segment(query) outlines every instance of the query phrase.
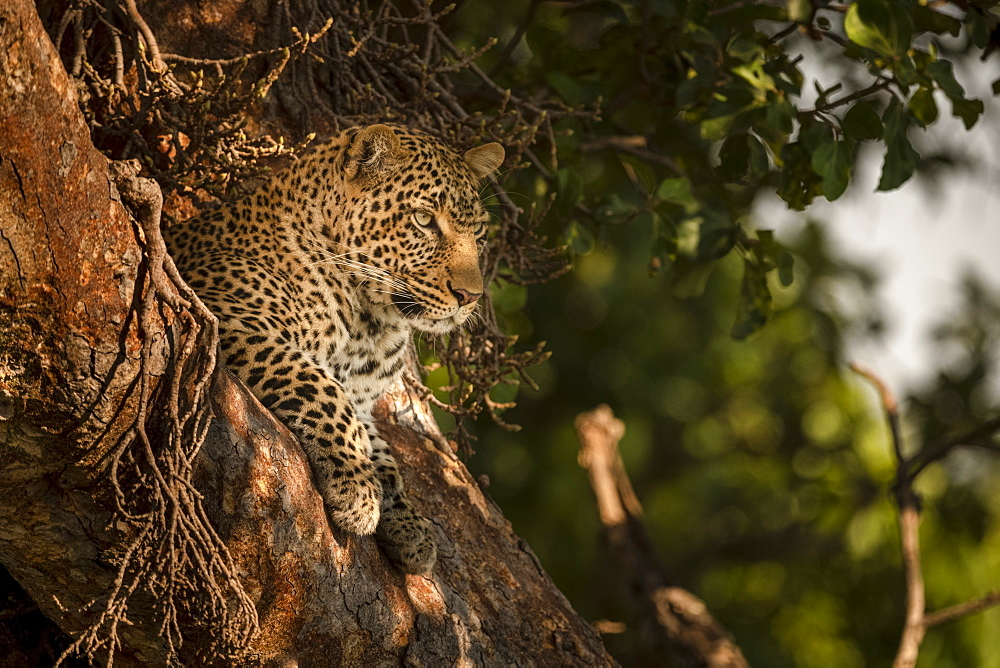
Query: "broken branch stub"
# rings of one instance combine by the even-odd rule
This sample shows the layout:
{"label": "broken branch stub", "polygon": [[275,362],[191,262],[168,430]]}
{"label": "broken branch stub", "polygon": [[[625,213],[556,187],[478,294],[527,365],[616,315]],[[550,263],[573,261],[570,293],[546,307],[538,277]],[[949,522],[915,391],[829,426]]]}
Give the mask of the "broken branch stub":
{"label": "broken branch stub", "polygon": [[618,450],[618,444],[625,432],[625,426],[606,404],[581,414],[575,420],[580,447],[578,460],[587,473],[594,492],[602,525],[602,535],[619,573],[619,596],[633,612],[638,630],[642,656],[645,660],[661,662],[667,660],[679,666],[708,666],[714,668],[744,668],[749,665],[730,635],[710,613],[703,601],[688,591],[672,585],[658,558],[642,519],[642,508],[635,494]]}

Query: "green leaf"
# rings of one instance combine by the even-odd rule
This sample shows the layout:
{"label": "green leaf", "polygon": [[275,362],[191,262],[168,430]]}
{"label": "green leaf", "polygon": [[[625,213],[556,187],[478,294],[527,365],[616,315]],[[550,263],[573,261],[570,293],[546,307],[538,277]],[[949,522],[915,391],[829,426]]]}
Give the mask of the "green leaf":
{"label": "green leaf", "polygon": [[918,34],[924,32],[931,32],[939,34],[947,33],[954,37],[958,37],[962,24],[959,20],[942,12],[933,10],[925,5],[917,4],[913,8],[914,32]]}
{"label": "green leaf", "polygon": [[585,89],[580,83],[579,79],[561,71],[550,71],[545,74],[545,79],[550,86],[566,101],[572,103],[579,103],[585,95]]}
{"label": "green leaf", "polygon": [[938,115],[938,109],[931,89],[921,86],[912,96],[909,102],[909,108],[915,119],[923,126],[929,125],[937,119]]}
{"label": "green leaf", "polygon": [[699,212],[700,221],[697,251],[697,259],[706,261],[723,258],[736,244],[738,229],[733,223],[725,207],[716,201],[703,202]]}
{"label": "green leaf", "polygon": [[632,204],[625,201],[617,192],[613,192],[595,208],[595,212],[601,221],[611,224],[618,224],[635,216],[636,212],[636,207]]}
{"label": "green leaf", "polygon": [[711,141],[716,141],[724,139],[728,135],[736,115],[732,116],[726,116],[705,120],[700,125],[700,133],[702,138]]}
{"label": "green leaf", "polygon": [[651,165],[646,161],[634,156],[619,154],[619,159],[626,164],[632,169],[641,184],[644,193],[653,193],[657,186],[657,175]]}
{"label": "green leaf", "polygon": [[706,76],[696,76],[686,80],[677,87],[676,96],[676,101],[679,108],[684,109],[694,106],[707,100],[713,88],[713,80]]}
{"label": "green leaf", "polygon": [[967,130],[972,128],[976,123],[984,111],[984,105],[982,101],[977,99],[952,99],[952,105],[953,115],[962,119],[964,125]]}
{"label": "green leaf", "polygon": [[790,134],[793,130],[793,122],[795,115],[795,108],[784,98],[782,98],[767,107],[767,124],[776,128],[785,134]]}
{"label": "green leaf", "polygon": [[678,229],[671,219],[657,215],[653,216],[653,246],[652,250],[653,256],[662,260],[674,257],[677,253],[678,249]]}
{"label": "green leaf", "polygon": [[896,74],[898,84],[905,90],[918,81],[918,77],[916,65],[913,59],[907,56],[903,56],[893,65],[893,70]]}
{"label": "green leaf", "polygon": [[785,287],[790,286],[794,279],[794,258],[781,243],[775,240],[773,230],[757,230],[756,234],[762,254],[757,254],[757,257],[765,271],[769,271],[777,266],[780,283]]}
{"label": "green leaf", "polygon": [[799,136],[799,141],[811,151],[815,151],[821,146],[833,141],[833,131],[831,127],[825,123],[814,122],[805,124]]}
{"label": "green leaf", "polygon": [[[726,52],[732,57],[745,63],[749,63],[756,60],[761,53],[762,47],[758,40],[746,35],[738,35],[730,41],[726,48]],[[739,68],[733,68],[735,72]]]}
{"label": "green leaf", "polygon": [[657,197],[665,201],[685,206],[686,207],[697,203],[692,192],[690,184],[686,178],[670,178],[661,182],[656,192]]}
{"label": "green leaf", "polygon": [[729,84],[718,89],[715,94],[707,109],[706,118],[711,119],[732,115],[744,109],[752,104],[756,98],[752,89],[746,85],[738,84]]}
{"label": "green leaf", "polygon": [[788,20],[795,22],[804,22],[810,19],[813,13],[813,3],[809,0],[788,0],[787,4]]}
{"label": "green leaf", "polygon": [[595,241],[594,233],[586,226],[576,221],[571,221],[566,227],[563,236],[563,241],[573,254],[586,254],[593,248]]}
{"label": "green leaf", "polygon": [[984,110],[982,101],[975,99],[966,99],[963,87],[955,78],[952,63],[944,60],[937,60],[927,65],[927,72],[952,102],[953,115],[962,119],[967,130],[973,127]]}
{"label": "green leaf", "polygon": [[909,123],[909,117],[904,111],[898,100],[894,98],[887,109],[883,117],[885,125],[885,139],[887,146],[887,150],[883,165],[881,178],[877,189],[881,191],[896,189],[912,176],[920,155],[914,150],[907,137],[907,131]]}
{"label": "green leaf", "polygon": [[556,172],[555,179],[556,193],[555,210],[560,216],[565,216],[581,201],[583,192],[583,181],[577,171],[569,168],[561,168]]}
{"label": "green leaf", "polygon": [[589,13],[604,17],[615,21],[619,23],[628,23],[628,17],[623,7],[619,4],[610,0],[598,0],[597,2],[585,3],[575,7],[571,5],[564,10],[564,14],[569,15],[577,13]]}
{"label": "green leaf", "polygon": [[497,312],[509,314],[515,313],[524,307],[527,302],[527,287],[501,280],[496,280],[491,287],[491,302]]}
{"label": "green leaf", "polygon": [[846,135],[857,140],[872,140],[881,138],[883,134],[883,123],[875,109],[869,102],[862,100],[854,104],[844,117],[842,125]]}
{"label": "green leaf", "polygon": [[965,94],[964,89],[954,76],[953,66],[950,61],[942,60],[937,60],[927,65],[927,72],[935,81],[941,89],[950,98],[964,98]]}
{"label": "green leaf", "polygon": [[734,339],[743,340],[761,328],[766,322],[771,312],[772,306],[772,297],[768,286],[765,272],[753,262],[746,261],[744,267],[744,275],[734,324],[731,333]]}
{"label": "green leaf", "polygon": [[758,179],[765,177],[770,171],[770,160],[766,149],[762,143],[753,135],[747,135],[750,156],[749,160],[750,172],[751,176]]}
{"label": "green leaf", "polygon": [[717,168],[717,172],[724,178],[731,181],[735,181],[744,175],[749,170],[750,150],[748,139],[749,135],[739,134],[728,137],[721,147],[719,155],[720,163]]}
{"label": "green leaf", "polygon": [[[974,45],[980,49],[985,49],[989,41],[991,32],[994,28],[988,24],[984,11],[969,12],[969,33]],[[991,23],[996,26],[996,7],[994,2],[990,12],[994,14]]]}
{"label": "green leaf", "polygon": [[812,153],[811,160],[812,169],[823,178],[823,194],[830,201],[834,201],[842,195],[846,188],[850,179],[853,161],[853,147],[846,141],[831,141],[821,145]]}
{"label": "green leaf", "polygon": [[752,62],[732,68],[733,73],[741,77],[757,90],[766,92],[776,90],[776,85],[774,80],[764,69],[764,62],[760,60],[756,60]]}
{"label": "green leaf", "polygon": [[871,49],[885,56],[903,55],[910,46],[913,29],[912,20],[906,10],[898,3],[891,0],[858,0],[848,8],[844,21],[844,27],[849,39],[860,46]]}
{"label": "green leaf", "polygon": [[716,265],[716,261],[704,262],[694,261],[682,256],[677,258],[670,270],[671,284],[672,291],[675,296],[683,298],[698,296],[703,293],[712,272]]}
{"label": "green leaf", "polygon": [[794,280],[794,256],[789,252],[786,251],[779,254],[777,259],[778,271],[778,275],[782,286],[787,287],[791,286]]}
{"label": "green leaf", "polygon": [[650,4],[651,11],[655,15],[668,18],[675,18],[680,16],[679,8],[674,0],[652,0]]}
{"label": "green leaf", "polygon": [[822,190],[822,178],[812,170],[810,152],[801,142],[794,142],[784,146],[781,151],[781,181],[777,191],[778,195],[786,202],[792,210],[804,210]]}

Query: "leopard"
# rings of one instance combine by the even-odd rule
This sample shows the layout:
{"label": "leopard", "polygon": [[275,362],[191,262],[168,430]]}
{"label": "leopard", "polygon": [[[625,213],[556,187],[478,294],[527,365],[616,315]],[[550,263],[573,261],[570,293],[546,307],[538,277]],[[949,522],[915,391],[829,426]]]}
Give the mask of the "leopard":
{"label": "leopard", "polygon": [[485,288],[480,263],[490,215],[481,198],[483,181],[499,169],[506,155],[500,143],[490,142],[460,152],[434,135],[399,124],[383,123],[346,129],[316,147],[242,197],[165,229],[166,246],[181,276],[218,319],[220,349],[225,366],[295,435],[304,451],[330,523],[351,534],[374,537],[391,562],[406,573],[429,574],[436,563],[437,543],[434,525],[417,510],[403,487],[399,466],[373,420],[374,406],[402,376],[415,333],[446,334],[461,326],[475,311]]}

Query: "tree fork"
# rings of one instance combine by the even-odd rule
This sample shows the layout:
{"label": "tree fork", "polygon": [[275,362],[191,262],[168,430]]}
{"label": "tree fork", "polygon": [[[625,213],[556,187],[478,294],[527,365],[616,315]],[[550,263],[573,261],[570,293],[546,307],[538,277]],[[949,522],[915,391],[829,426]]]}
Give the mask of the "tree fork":
{"label": "tree fork", "polygon": [[[0,10],[0,379],[0,560],[49,617],[75,639],[95,623],[117,575],[116,561],[133,528],[119,518],[106,466],[112,445],[127,432],[138,416],[143,344],[149,336],[153,378],[172,367],[179,352],[160,342],[163,332],[142,331],[131,317],[143,260],[132,219],[113,193],[107,162],[92,146],[72,85],[30,1],[14,0]],[[593,629],[573,611],[495,505],[481,491],[462,464],[436,445],[443,440],[417,398],[403,387],[382,405],[382,429],[396,453],[415,503],[440,527],[439,563],[431,577],[405,576],[392,568],[371,539],[331,533],[304,458],[290,434],[226,371],[214,373],[208,396],[214,415],[192,469],[198,500],[236,566],[240,582],[256,608],[260,630],[245,649],[248,661],[318,665],[384,662],[567,665],[613,664]],[[157,664],[171,656],[149,598],[139,595],[130,604],[117,661]],[[177,660],[190,661],[216,630],[182,614],[178,619],[185,639]],[[149,411],[162,410],[170,395],[160,391]],[[155,293],[162,313],[175,312]]]}

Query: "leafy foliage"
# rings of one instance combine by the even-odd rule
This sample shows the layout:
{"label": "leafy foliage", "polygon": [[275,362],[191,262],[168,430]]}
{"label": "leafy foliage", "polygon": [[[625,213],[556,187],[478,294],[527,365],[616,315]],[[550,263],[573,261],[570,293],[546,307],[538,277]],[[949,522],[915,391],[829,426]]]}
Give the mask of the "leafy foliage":
{"label": "leafy foliage", "polygon": [[[521,390],[516,417],[526,428],[517,435],[482,429],[473,467],[490,475],[490,491],[577,608],[588,618],[625,621],[626,632],[604,638],[623,665],[635,665],[634,619],[616,603],[607,579],[607,558],[596,540],[598,521],[577,457],[574,415],[599,403],[609,403],[628,426],[621,449],[658,547],[678,582],[697,592],[734,635],[752,665],[855,666],[890,663],[903,619],[903,591],[896,512],[889,489],[895,472],[892,449],[876,399],[843,365],[845,338],[873,337],[883,316],[871,292],[878,281],[870,269],[832,254],[820,224],[813,224],[787,251],[795,254],[795,280],[788,288],[770,278],[775,307],[771,322],[750,342],[733,341],[727,325],[742,296],[732,286],[743,280],[744,260],[736,254],[722,260],[706,285],[704,299],[682,301],[671,296],[665,275],[650,279],[643,266],[647,243],[620,228],[608,235],[613,242],[577,259],[570,277],[530,291],[525,321],[509,320],[521,333],[548,341],[555,354],[536,371],[539,391]],[[934,610],[995,589],[1000,516],[991,486],[1000,462],[982,454],[998,440],[984,435],[976,450],[958,453],[925,471],[918,487],[925,505],[922,529],[929,606]],[[942,315],[940,368],[910,396],[905,429],[914,451],[997,416],[995,354],[1000,328],[996,320],[997,296],[972,280],[953,310]],[[928,665],[990,665],[1000,654],[994,630],[1000,610],[930,631],[921,655]]]}
{"label": "leafy foliage", "polygon": [[[507,188],[533,200],[555,199],[542,228],[563,240],[575,258],[571,277],[530,291],[525,308],[499,309],[500,322],[524,340],[546,340],[555,354],[534,373],[539,390],[520,392],[517,420],[526,426],[523,438],[481,428],[480,454],[472,461],[493,480],[491,491],[578,608],[593,618],[629,619],[604,586],[605,559],[595,542],[596,518],[579,508],[590,493],[575,463],[574,415],[609,402],[629,428],[622,449],[660,547],[679,582],[690,584],[734,633],[753,665],[865,665],[891,662],[904,612],[894,508],[887,490],[895,471],[891,447],[876,403],[842,367],[844,338],[878,336],[885,321],[871,295],[878,275],[833,253],[818,223],[788,248],[750,216],[756,197],[775,192],[793,211],[845,196],[864,156],[878,154],[880,190],[896,189],[929,165],[921,130],[940,122],[949,111],[970,129],[984,112],[981,101],[969,99],[954,73],[959,59],[988,53],[998,16],[984,3],[857,2],[587,2],[570,5],[529,1],[510,4],[499,29],[506,46],[483,56],[485,67],[512,90],[546,90],[573,105],[601,98],[601,118],[553,123],[558,151],[552,163],[510,175]],[[1000,529],[996,505],[985,490],[996,463],[956,455],[921,478],[929,606],[942,607],[994,589],[995,548]],[[994,298],[979,285],[961,311],[949,314],[949,363],[910,400],[908,443],[918,449],[997,414],[988,350],[970,342],[995,341]],[[929,633],[922,656],[927,665],[988,665],[998,657],[995,611]],[[497,17],[468,5],[456,16],[469,44],[498,33]],[[635,639],[626,634],[605,639],[624,664],[635,658]],[[996,449],[996,437],[985,436],[979,448]]]}
{"label": "leafy foliage", "polygon": [[[936,97],[949,99],[953,113],[970,129],[983,112],[982,101],[967,98],[939,44],[963,38],[976,50],[987,47],[986,34],[997,25],[997,15],[974,3],[957,8],[898,0],[860,0],[854,3],[790,2],[786,4],[660,0],[652,2],[588,2],[568,7],[532,1],[514,37],[525,40],[503,50],[498,62],[488,52],[482,58],[511,90],[548,90],[572,106],[601,100],[602,120],[567,119],[556,124],[558,166],[542,184],[532,172],[522,183],[526,192],[557,192],[551,223],[573,253],[586,252],[610,225],[634,222],[652,230],[651,269],[666,269],[677,295],[698,295],[716,263],[731,252],[739,253],[746,265],[733,334],[742,338],[759,329],[768,317],[769,289],[761,277],[778,266],[781,249],[771,243],[756,247],[746,219],[756,193],[773,190],[794,210],[806,209],[818,196],[834,201],[848,189],[861,146],[869,144],[885,151],[879,190],[893,190],[911,178],[921,161],[913,142],[914,128],[930,126],[939,119]],[[485,34],[496,26],[477,23],[468,12],[463,17],[469,29]],[[573,222],[560,223],[572,211]]]}

